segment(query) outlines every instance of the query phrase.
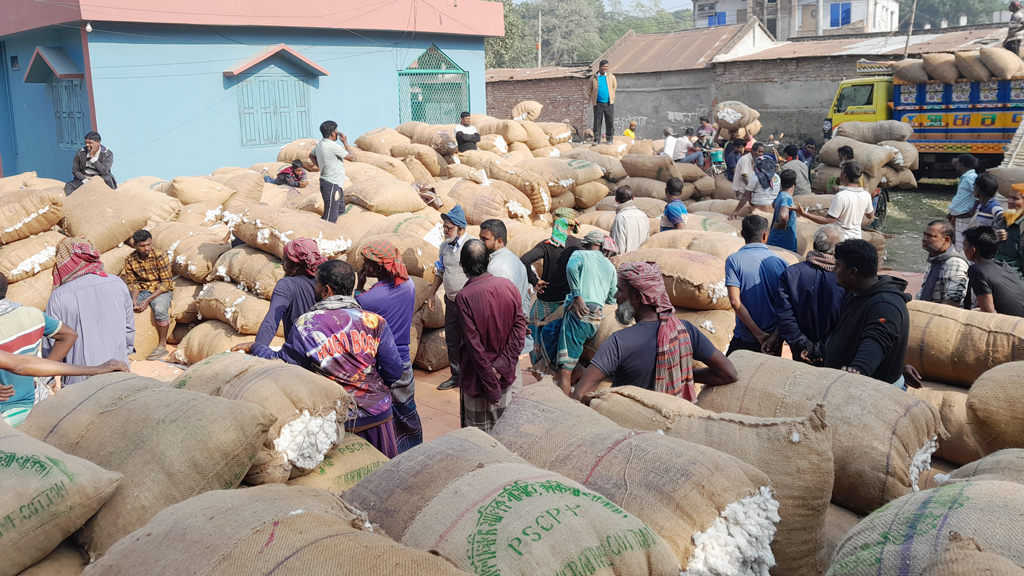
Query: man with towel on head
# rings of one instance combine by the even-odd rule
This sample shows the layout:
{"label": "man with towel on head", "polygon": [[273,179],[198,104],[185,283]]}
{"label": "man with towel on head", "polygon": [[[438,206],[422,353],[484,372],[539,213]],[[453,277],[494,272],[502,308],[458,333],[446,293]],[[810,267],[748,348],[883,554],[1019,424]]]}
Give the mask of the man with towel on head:
{"label": "man with towel on head", "polygon": [[[709,386],[728,384],[736,381],[737,373],[731,362],[690,322],[677,319],[666,291],[660,267],[654,261],[622,264],[617,274],[616,319],[622,325],[635,324],[611,335],[602,345],[579,381],[573,397],[583,399],[598,388],[602,380],[611,376],[613,387],[631,385],[680,397],[692,402],[696,400],[695,381]],[[693,370],[693,360],[702,362],[709,367]]]}

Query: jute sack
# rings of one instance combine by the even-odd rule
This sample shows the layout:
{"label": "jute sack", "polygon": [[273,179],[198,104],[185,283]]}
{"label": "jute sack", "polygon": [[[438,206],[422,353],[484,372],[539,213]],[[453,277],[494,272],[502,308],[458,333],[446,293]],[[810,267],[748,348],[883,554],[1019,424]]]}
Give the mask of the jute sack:
{"label": "jute sack", "polygon": [[501,155],[508,154],[508,145],[500,135],[494,134],[480,136],[481,140],[477,145],[479,149]]}
{"label": "jute sack", "polygon": [[392,155],[392,148],[396,145],[403,145],[412,143],[410,138],[389,127],[383,127],[366,132],[358,137],[355,142],[356,146],[363,150],[379,154],[388,155]]}
{"label": "jute sack", "polygon": [[410,171],[402,161],[393,157],[366,151],[355,149],[355,161],[372,165],[388,173],[399,180],[410,183],[414,182],[415,178]]}
{"label": "jute sack", "polygon": [[419,346],[414,363],[414,367],[430,372],[434,372],[449,367],[449,362],[444,327],[424,332],[419,342]]}
{"label": "jute sack", "polygon": [[947,53],[930,53],[922,55],[925,70],[931,78],[947,84],[955,83],[960,77],[960,73],[957,67],[955,54]]}
{"label": "jute sack", "polygon": [[575,172],[575,178],[577,185],[584,184],[598,180],[605,175],[605,169],[599,164],[582,159],[567,159],[563,161]]}
{"label": "jute sack", "polygon": [[425,216],[415,215],[408,213],[392,215],[374,222],[359,239],[388,234],[400,234],[416,236],[425,240],[432,245],[439,246],[443,240],[443,228],[441,222],[436,222]]}
{"label": "jute sack", "polygon": [[333,494],[340,495],[388,461],[387,457],[361,437],[355,434],[346,434],[339,445],[324,456],[323,461],[307,474],[286,481],[289,486],[303,486],[325,490]]}
{"label": "jute sack", "polygon": [[539,102],[527,100],[519,103],[513,107],[511,114],[513,120],[524,120],[535,121],[541,113],[543,106]]}
{"label": "jute sack", "polygon": [[910,334],[905,361],[918,369],[924,379],[965,387],[969,387],[984,373],[995,366],[1019,360],[1018,356],[1024,356],[1024,327],[1016,317],[965,310],[955,307],[915,300],[907,305],[910,316]]}
{"label": "jute sack", "polygon": [[916,59],[909,59],[905,60],[891,62],[890,67],[895,77],[905,83],[912,84],[918,84],[927,83],[930,79],[925,69],[924,61]]}
{"label": "jute sack", "polygon": [[396,127],[396,131],[405,136],[411,139],[415,133],[416,129],[422,126],[426,126],[426,123],[418,121],[410,121],[401,124]]}
{"label": "jute sack", "polygon": [[503,120],[493,119],[475,125],[481,135],[492,134],[497,134],[502,136],[506,142],[527,142],[528,135],[525,129],[518,123],[512,120]]}
{"label": "jute sack", "polygon": [[604,173],[604,178],[611,182],[618,182],[628,176],[620,161],[612,157],[602,155],[587,149],[578,148],[559,154],[563,159],[572,160],[581,160],[595,164],[601,167]]}
{"label": "jute sack", "polygon": [[715,122],[721,127],[730,130],[737,130],[746,126],[759,118],[759,113],[742,103],[734,101],[727,101],[719,104],[716,109],[715,114]]}
{"label": "jute sack", "polygon": [[828,576],[902,575],[921,576],[952,531],[985,543],[989,550],[1019,564],[1024,563],[1024,548],[1020,544],[1024,539],[1024,485],[1002,482],[974,482],[954,484],[906,495],[869,515],[852,529],[836,551]]}
{"label": "jute sack", "polygon": [[517,169],[529,170],[538,174],[546,179],[549,191],[554,196],[559,196],[565,193],[571,192],[577,183],[577,175],[575,170],[564,160],[556,158],[534,158],[515,165]]}
{"label": "jute sack", "polygon": [[572,138],[573,132],[573,128],[566,124],[559,122],[541,122],[536,124],[548,135],[550,145],[556,145],[569,142]]}
{"label": "jute sack", "polygon": [[540,214],[550,212],[551,208],[551,195],[546,178],[532,171],[514,166],[509,162],[499,157],[499,160],[488,162],[486,166],[486,174],[488,178],[505,182],[511,185],[525,194],[530,201],[533,214]]}
{"label": "jute sack", "polygon": [[347,502],[367,512],[370,521],[381,526],[385,533],[404,545],[437,553],[460,568],[478,573],[511,575],[566,574],[677,576],[681,567],[669,547],[651,528],[603,496],[563,476],[531,466],[478,429],[468,428],[451,433],[393,458],[344,494]]}
{"label": "jute sack", "polygon": [[421,162],[415,158],[402,158],[402,162],[413,176],[415,185],[429,185],[434,183],[435,179]]}
{"label": "jute sack", "polygon": [[166,253],[175,274],[203,284],[215,271],[217,262],[221,255],[231,248],[230,243],[226,242],[227,229],[221,226],[216,229],[174,222],[158,223],[150,229],[153,236],[154,247]]}
{"label": "jute sack", "polygon": [[1024,484],[1024,449],[1004,449],[995,452],[978,460],[953,471],[941,481],[941,485],[963,482],[1003,481]]}
{"label": "jute sack", "polygon": [[194,365],[176,378],[172,387],[257,405],[271,413],[276,419],[245,478],[249,484],[284,483],[290,475],[297,476],[310,472],[322,463],[326,453],[338,446],[344,435],[344,426],[348,418],[352,395],[336,382],[297,366],[230,352],[214,356]]}
{"label": "jute sack", "polygon": [[621,160],[624,156],[628,154],[631,144],[623,142],[617,142],[615,143],[611,143],[589,146],[589,150]]}
{"label": "jute sack", "polygon": [[97,558],[119,539],[143,525],[160,510],[205,491],[235,488],[244,476],[275,419],[273,415],[258,406],[176,389],[156,380],[125,374],[110,374],[89,378],[36,405],[20,430],[68,453],[124,475],[118,489],[76,536],[92,560]]}
{"label": "jute sack", "polygon": [[222,205],[210,202],[200,202],[183,207],[176,222],[183,224],[208,227],[212,226],[220,222],[220,218],[222,211]]}
{"label": "jute sack", "polygon": [[[150,307],[142,311],[134,313],[134,325],[135,329],[134,342],[135,353],[129,354],[129,360],[133,361],[141,361],[146,359],[157,347],[160,341],[159,334],[157,329],[155,315]],[[172,319],[168,328],[168,332],[173,331],[175,323]]]}
{"label": "jute sack", "polygon": [[44,190],[25,189],[9,192],[3,196],[3,201],[0,205],[0,245],[7,244],[30,237],[50,229],[61,219],[63,206],[65,202],[63,191],[57,187]]}
{"label": "jute sack", "polygon": [[413,143],[426,145],[431,147],[441,155],[449,155],[457,152],[458,147],[454,134],[454,127],[450,126],[424,124],[424,125],[417,127],[411,139]]}
{"label": "jute sack", "polygon": [[467,221],[470,225],[478,225],[489,219],[497,219],[506,218],[511,215],[510,210],[506,207],[507,203],[503,193],[494,188],[483,186],[467,180],[463,180],[456,184],[450,192],[450,197],[464,208]]}
{"label": "jute sack", "polygon": [[955,52],[954,55],[956,65],[961,75],[973,81],[984,82],[991,80],[992,74],[984,63],[981,58],[980,51],[969,51],[965,52]]}
{"label": "jute sack", "polygon": [[199,177],[177,177],[171,181],[167,194],[177,199],[184,205],[201,202],[212,202],[222,204],[236,192],[224,185],[208,179]]}
{"label": "jute sack", "polygon": [[277,282],[285,275],[279,259],[269,254],[248,246],[242,246],[225,251],[217,260],[212,280],[216,279],[243,285],[247,291],[251,292],[266,300],[270,300]]}
{"label": "jute sack", "polygon": [[134,232],[151,223],[175,220],[181,209],[181,202],[155,191],[140,188],[129,196],[124,193],[121,188],[115,191],[106,186],[101,179],[93,178],[64,201],[64,216],[61,226],[70,236],[85,236],[99,252],[105,252],[116,247],[132,236]]}
{"label": "jute sack", "polygon": [[644,139],[640,139],[635,141],[633,145],[630,149],[630,154],[654,155],[654,141]]}
{"label": "jute sack", "polygon": [[273,574],[277,576],[300,576],[312,572],[343,576],[448,576],[467,575],[444,560],[426,552],[409,549],[374,531],[363,514],[336,496],[315,488],[269,485],[239,490],[223,490],[206,493],[164,510],[143,527],[111,548],[107,556],[85,570],[88,576],[134,576],[140,574],[171,576],[189,576],[197,574],[216,574],[222,576],[248,576],[254,574]]}
{"label": "jute sack", "polygon": [[1024,448],[1024,428],[1021,424],[1020,416],[1024,407],[1024,398],[1021,394],[1020,379],[1020,371],[1024,366],[1023,362],[1009,362],[996,366],[982,374],[972,385],[967,397],[967,421],[972,434],[983,454],[987,455],[1006,448]]}
{"label": "jute sack", "polygon": [[373,241],[380,240],[386,240],[392,243],[400,253],[410,275],[418,276],[428,282],[432,282],[435,274],[435,268],[434,263],[437,259],[438,249],[420,237],[404,234],[385,234],[376,236],[363,236],[348,254],[348,263],[356,270],[361,270],[364,259],[361,253],[363,247]]}
{"label": "jute sack", "polygon": [[[220,321],[210,320],[199,324],[189,331],[181,341],[173,355],[174,362],[191,365],[211,357],[231,350],[236,345],[253,341],[252,336],[241,335],[230,326]],[[278,347],[284,345],[284,339],[276,336],[269,346]]]}
{"label": "jute sack", "polygon": [[[200,318],[218,320],[228,324],[239,333],[245,335],[256,335],[263,320],[270,311],[270,302],[239,289],[235,285],[224,282],[211,282],[206,284],[195,298],[194,305]],[[282,327],[278,326],[277,335],[283,337]]]}
{"label": "jute sack", "polygon": [[277,157],[277,161],[288,164],[295,160],[301,160],[306,170],[317,171],[318,167],[311,161],[309,156],[314,150],[319,141],[315,139],[299,139],[283,146],[280,150]]}
{"label": "jute sack", "polygon": [[679,250],[687,250],[704,253],[724,260],[739,250],[744,246],[744,241],[739,237],[719,232],[707,232],[696,230],[672,230],[653,235],[641,245],[641,249],[654,248],[661,248]]}
{"label": "jute sack", "polygon": [[575,209],[576,203],[576,197],[571,193],[567,193],[552,197],[551,202],[552,218],[555,213],[560,213],[564,217],[573,215],[574,214],[578,215]]}
{"label": "jute sack", "polygon": [[410,144],[396,144],[392,146],[391,152],[394,157],[399,158],[417,158],[433,177],[448,177],[447,164],[437,151],[426,145],[408,143]]}
{"label": "jute sack", "polygon": [[907,169],[914,170],[919,168],[919,153],[916,147],[912,144],[903,141],[889,140],[883,140],[877,143],[881,146],[894,148],[898,153],[889,165],[898,170]]}
{"label": "jute sack", "polygon": [[972,436],[968,423],[967,405],[968,391],[961,388],[926,381],[921,388],[908,388],[908,392],[927,401],[938,410],[944,427],[949,433],[949,438],[938,440],[938,448],[933,456],[958,464],[967,464],[975,461],[982,457],[981,451]]}
{"label": "jute sack", "polygon": [[[502,217],[510,222],[514,222],[521,223],[533,214],[532,203],[529,197],[517,188],[507,182],[499,180],[488,180],[482,186],[494,189],[501,193],[505,200],[505,208],[508,215]],[[442,211],[446,211],[450,209],[447,205]]]}
{"label": "jute sack", "polygon": [[67,539],[41,560],[30,567],[18,573],[17,576],[80,576],[87,565],[87,560],[77,548],[71,539]]}
{"label": "jute sack", "polygon": [[178,324],[189,324],[199,320],[199,312],[196,306],[196,298],[205,286],[182,277],[176,277],[173,279],[174,285],[174,290],[170,307],[168,311],[169,316]]}
{"label": "jute sack", "polygon": [[502,159],[500,155],[483,150],[478,149],[476,150],[468,150],[464,152],[460,152],[456,157],[463,164],[472,168],[479,169],[486,169],[488,165],[493,162],[500,162]]}
{"label": "jute sack", "polygon": [[[719,351],[725,353],[728,349],[736,322],[735,314],[730,310],[712,310],[700,311],[677,308],[675,314],[678,319],[685,320],[697,327],[711,342]],[[705,367],[702,363],[695,361],[695,367]]]}
{"label": "jute sack", "polygon": [[123,274],[124,264],[128,256],[134,252],[133,248],[127,245],[123,245],[101,254],[100,259],[104,266],[104,270],[109,274],[119,275]]}
{"label": "jute sack", "polygon": [[[760,354],[740,351],[729,356],[739,374],[739,381],[728,386],[704,387],[699,396],[699,405],[708,410],[766,417],[802,417],[818,404],[825,404],[829,425],[832,430],[835,473],[832,501],[848,510],[866,514],[916,488],[919,473],[927,468],[938,438],[946,435],[938,411],[925,401],[906,394],[891,385],[863,376],[830,369],[812,367],[804,364]],[[869,412],[863,406],[872,406]]]}
{"label": "jute sack", "polygon": [[235,236],[250,246],[262,250],[279,258],[283,256],[284,248],[288,241],[303,237],[316,241],[321,254],[329,259],[343,255],[350,247],[353,240],[339,224],[326,221],[310,213],[294,211],[286,209],[251,204],[238,211],[225,213],[225,221],[229,223]]}
{"label": "jute sack", "polygon": [[427,206],[408,182],[388,177],[383,177],[361,182],[352,186],[345,190],[345,200],[359,205],[373,212],[385,215],[417,211]]}
{"label": "jute sack", "polygon": [[595,205],[610,194],[609,188],[599,181],[594,181],[581,184],[577,184],[574,188],[572,194],[575,199],[575,207],[581,209],[586,209]]}
{"label": "jute sack", "polygon": [[822,536],[823,545],[817,556],[818,564],[827,570],[835,551],[848,533],[862,520],[863,516],[854,513],[833,504],[829,504],[825,514]]}
{"label": "jute sack", "polygon": [[[840,162],[838,149],[843,146],[849,146],[853,148],[856,160],[861,166],[868,177],[879,177],[882,167],[891,162],[895,156],[892,150],[872,144],[863,143],[852,138],[837,135],[826,143],[821,149],[820,157],[824,163],[833,166],[838,166]],[[895,139],[887,137],[883,140],[890,140]],[[840,130],[846,125],[840,125]]]}
{"label": "jute sack", "polygon": [[[607,497],[611,502],[627,508],[665,540],[687,573],[731,573],[762,574],[775,563],[769,546],[775,533],[778,504],[771,496],[766,475],[728,455],[667,435],[624,428],[564,395],[549,378],[525,389],[513,399],[490,435],[533,465],[561,474]],[[728,535],[744,541],[741,545],[721,541]]]}
{"label": "jute sack", "polygon": [[[667,204],[664,200],[651,198],[637,197],[635,195],[633,201],[637,208],[651,218],[660,218],[664,211]],[[608,196],[595,205],[596,211],[607,211],[614,212],[618,205],[613,196]]]}
{"label": "jute sack", "polygon": [[[822,164],[816,168],[812,182],[812,190],[822,194],[834,194],[838,186],[838,179],[842,172],[840,168]],[[835,177],[836,182],[831,189],[829,184]]]}
{"label": "jute sack", "polygon": [[825,514],[832,493],[833,475],[832,439],[823,408],[817,406],[805,418],[763,418],[733,414],[715,414],[678,397],[630,386],[602,390],[592,395],[591,408],[625,428],[663,432],[666,436],[695,443],[733,456],[765,473],[768,477],[779,505],[780,523],[771,546],[777,563],[773,571],[780,575],[799,574],[815,576],[827,568],[813,559],[823,545],[822,536]]}
{"label": "jute sack", "polygon": [[[658,156],[629,154],[622,157],[621,164],[630,178],[648,178],[665,182],[672,178],[682,178],[681,170],[684,165],[673,162],[671,156]],[[693,181],[700,177],[698,175]]]}
{"label": "jute sack", "polygon": [[33,171],[6,177],[0,178],[0,194],[5,194],[9,192],[24,188],[27,182],[37,178],[37,173]]}
{"label": "jute sack", "polygon": [[[364,235],[368,229],[387,218],[385,215],[366,211],[355,203],[346,207],[346,212],[340,216],[336,223],[346,233],[346,238],[350,238],[354,241]],[[417,214],[424,213],[421,209]]]}
{"label": "jute sack", "polygon": [[[664,200],[666,196],[665,191],[665,181],[642,177],[628,177],[616,183],[619,186],[630,186],[633,192],[634,198],[650,198]],[[695,191],[695,187],[691,184],[685,184],[681,196],[682,200],[688,200]]]}
{"label": "jute sack", "polygon": [[52,290],[52,273],[46,270],[8,286],[7,299],[23,305],[45,310]]}
{"label": "jute sack", "polygon": [[694,310],[729,309],[730,307],[725,286],[725,265],[723,260],[714,256],[693,251],[658,248],[650,248],[635,251],[619,257],[619,265],[630,262],[656,261],[660,266],[668,294],[673,305]]}
{"label": "jute sack", "polygon": [[[691,213],[687,218],[686,226],[688,230],[711,232],[718,232],[730,235],[738,235],[738,228],[729,223],[726,216],[722,214],[716,214],[717,217],[712,216],[708,213],[696,214]],[[661,217],[651,219],[651,228],[652,232],[660,228]]]}
{"label": "jute sack", "polygon": [[[526,144],[532,151],[550,146],[548,136],[538,125],[531,121],[519,119],[513,120],[518,123],[525,131],[527,135]],[[504,138],[499,134],[489,134],[484,137],[499,138],[504,142]],[[506,151],[501,153],[507,153],[507,145],[505,145]]]}
{"label": "jute sack", "polygon": [[736,193],[732,188],[732,182],[727,179],[724,175],[719,175],[714,178],[715,184],[715,188],[711,194],[711,198],[717,200],[735,199]]}
{"label": "jute sack", "polygon": [[693,182],[697,194],[695,195],[699,198],[709,197],[716,189],[716,183],[714,178],[705,175]]}
{"label": "jute sack", "polygon": [[[837,128],[836,135],[867,144],[879,144],[885,141],[895,141],[904,142],[913,136],[913,129],[909,124],[894,120],[871,122],[845,122]],[[854,158],[863,165],[864,161],[858,153]],[[838,166],[838,156],[835,163],[825,161],[828,165]],[[838,146],[850,145],[847,141]]]}
{"label": "jute sack", "polygon": [[1017,75],[1024,64],[1018,55],[1002,47],[985,47],[980,50],[981,60],[990,71],[995,78],[1006,80],[1012,79]]}
{"label": "jute sack", "polygon": [[1004,167],[995,167],[986,172],[996,177],[999,183],[999,192],[1005,196],[1011,192],[1013,184],[1024,181],[1024,168],[1016,167],[1002,168]]}
{"label": "jute sack", "polygon": [[942,553],[929,563],[923,572],[923,576],[973,576],[981,574],[996,576],[1024,576],[1024,568],[1010,560],[988,550],[972,538],[964,537],[954,532],[949,535],[949,542]]}
{"label": "jute sack", "polygon": [[390,173],[374,165],[363,162],[348,162],[346,165],[346,177],[350,180],[352,184],[357,184],[367,180],[375,179],[381,177],[395,177]]}
{"label": "jute sack", "polygon": [[[255,171],[248,170],[232,174],[225,183],[225,185],[236,192],[224,202],[227,206],[237,202],[259,202],[263,194],[265,181],[263,174]],[[315,189],[319,189],[319,173],[308,173],[312,177],[308,177],[309,185],[315,185]]]}
{"label": "jute sack", "polygon": [[881,180],[878,186],[889,189],[894,188],[909,189],[917,188],[917,181],[911,169],[902,169],[898,171],[889,166],[884,166],[881,172]]}
{"label": "jute sack", "polygon": [[4,559],[3,574],[14,575],[43,559],[65,539],[81,527],[111,496],[121,480],[121,473],[106,470],[89,461],[66,453],[0,421],[0,451],[3,455],[3,465],[0,469],[0,484],[4,489],[4,504],[0,504],[0,511],[5,519],[0,549]]}
{"label": "jute sack", "polygon": [[0,245],[0,274],[4,275],[9,283],[14,283],[53,268],[57,245],[65,236],[55,231],[46,231],[31,237],[11,243]]}
{"label": "jute sack", "polygon": [[257,172],[262,172],[265,167],[268,174],[278,174],[280,170],[290,165],[290,162],[276,162],[267,162],[254,164],[248,168],[251,170]]}
{"label": "jute sack", "polygon": [[[692,204],[687,208],[689,213],[694,214],[700,212],[711,212],[726,215],[731,215],[739,205],[739,201],[734,199],[727,200],[703,200]],[[744,217],[754,213],[752,206],[749,204],[738,214]]]}

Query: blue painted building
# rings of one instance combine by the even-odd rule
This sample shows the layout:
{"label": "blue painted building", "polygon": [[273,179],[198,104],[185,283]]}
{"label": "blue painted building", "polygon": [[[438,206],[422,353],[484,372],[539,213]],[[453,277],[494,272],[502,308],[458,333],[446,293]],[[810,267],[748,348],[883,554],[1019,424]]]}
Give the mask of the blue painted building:
{"label": "blue painted building", "polygon": [[92,0],[63,3],[37,3],[24,0],[0,0],[0,164],[5,175],[35,170],[41,176],[68,181],[72,159],[86,132],[96,129],[115,156],[114,174],[120,181],[145,174],[162,177],[205,173],[222,166],[246,166],[275,159],[279,148],[296,138],[319,138],[318,125],[325,119],[335,120],[352,139],[369,129],[414,120],[455,124],[462,109],[485,113],[484,37],[503,34],[502,4],[477,0],[464,0],[454,6],[442,0],[348,0],[343,3],[321,0],[302,3],[302,15],[293,14],[297,6],[263,0],[220,0],[211,7],[197,1],[161,3],[150,0],[102,0],[102,6],[91,5]]}

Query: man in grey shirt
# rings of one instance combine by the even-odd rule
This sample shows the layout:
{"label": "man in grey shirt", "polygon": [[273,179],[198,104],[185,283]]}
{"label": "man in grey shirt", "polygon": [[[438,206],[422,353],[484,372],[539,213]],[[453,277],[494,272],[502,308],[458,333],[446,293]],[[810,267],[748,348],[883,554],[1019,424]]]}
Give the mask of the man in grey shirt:
{"label": "man in grey shirt", "polygon": [[427,306],[430,311],[434,310],[434,298],[438,290],[443,284],[445,292],[445,336],[449,357],[449,363],[451,378],[438,386],[439,391],[456,388],[460,372],[459,357],[462,334],[459,328],[455,300],[457,294],[465,285],[468,279],[461,265],[461,254],[466,242],[474,238],[465,230],[468,226],[464,210],[461,205],[456,205],[449,212],[441,214],[444,238],[439,248],[439,258],[435,265],[436,274],[427,297]]}
{"label": "man in grey shirt", "polygon": [[[532,302],[531,287],[526,268],[518,257],[507,248],[507,227],[501,220],[491,219],[480,224],[480,238],[483,242],[490,257],[487,271],[494,276],[505,278],[513,283],[522,297],[524,316],[529,317]],[[532,351],[534,345],[532,336],[528,331],[522,354],[527,354]]]}
{"label": "man in grey shirt", "polygon": [[[323,138],[316,146],[310,155],[310,159],[320,168],[320,189],[324,204],[323,219],[333,223],[337,221],[340,213],[344,212],[344,199],[343,185],[345,177],[344,160],[354,161],[355,157],[345,135],[337,132],[338,124],[333,121],[325,121],[319,126]],[[339,139],[342,144],[338,144]]]}

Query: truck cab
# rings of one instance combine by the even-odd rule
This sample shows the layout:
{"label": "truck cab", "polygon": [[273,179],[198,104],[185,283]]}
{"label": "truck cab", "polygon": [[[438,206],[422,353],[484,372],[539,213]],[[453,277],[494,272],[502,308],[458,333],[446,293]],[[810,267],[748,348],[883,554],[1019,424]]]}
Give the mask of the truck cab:
{"label": "truck cab", "polygon": [[872,76],[874,77],[857,78],[841,81],[823,126],[824,135],[826,139],[833,137],[835,128],[845,122],[852,121],[872,122],[892,119],[893,81],[892,76]]}

